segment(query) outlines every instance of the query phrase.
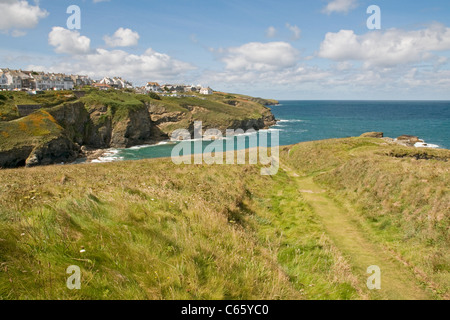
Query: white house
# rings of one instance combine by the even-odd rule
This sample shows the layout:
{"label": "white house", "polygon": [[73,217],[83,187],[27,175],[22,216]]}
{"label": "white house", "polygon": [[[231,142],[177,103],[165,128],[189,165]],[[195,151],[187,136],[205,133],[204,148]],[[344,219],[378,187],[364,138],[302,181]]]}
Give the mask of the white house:
{"label": "white house", "polygon": [[161,86],[156,82],[148,82],[145,87],[145,90],[148,92],[155,92],[157,93],[162,92]]}
{"label": "white house", "polygon": [[5,73],[2,71],[0,71],[1,72],[0,75],[0,89],[5,90],[9,89],[8,88],[8,80]]}
{"label": "white house", "polygon": [[30,71],[14,70],[6,69],[0,69],[0,89],[7,90],[73,90],[75,85],[83,85],[92,83],[92,80],[85,76],[70,76],[60,73],[59,74]]}
{"label": "white house", "polygon": [[21,90],[22,88],[22,80],[20,77],[20,71],[8,71],[6,74],[8,89],[11,90]]}
{"label": "white house", "polygon": [[64,90],[73,90],[74,88],[74,82],[71,77],[67,76],[65,76],[63,82],[64,80]]}
{"label": "white house", "polygon": [[129,82],[119,77],[110,78],[108,77],[104,77],[103,79],[98,82],[99,83],[108,85],[114,88],[119,89],[133,88],[132,83]]}
{"label": "white house", "polygon": [[200,93],[200,94],[207,95],[211,95],[213,94],[213,90],[209,87],[205,88],[201,88]]}

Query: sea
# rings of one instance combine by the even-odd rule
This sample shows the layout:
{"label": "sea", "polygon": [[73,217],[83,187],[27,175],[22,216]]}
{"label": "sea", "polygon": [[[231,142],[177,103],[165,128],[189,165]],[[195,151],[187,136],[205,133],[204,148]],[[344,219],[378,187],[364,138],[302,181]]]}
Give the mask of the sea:
{"label": "sea", "polygon": [[[279,134],[279,145],[290,145],[302,142],[336,138],[341,138],[359,136],[366,132],[383,132],[386,137],[396,138],[402,135],[410,135],[417,136],[425,142],[428,147],[450,149],[450,101],[280,101],[279,105],[269,106],[278,121],[276,125],[267,130],[256,133],[258,137],[258,145],[262,141],[268,141],[268,146],[271,146],[271,138],[275,131]],[[138,146],[126,149],[112,149],[100,158],[92,162],[106,162],[155,158],[170,157],[175,144],[167,141],[156,145]],[[202,145],[204,150],[211,142],[203,141]],[[238,149],[237,137],[228,137],[236,140],[235,149]],[[222,141],[225,149],[226,138]],[[191,141],[192,147],[196,141]],[[247,141],[245,147],[250,147]]]}

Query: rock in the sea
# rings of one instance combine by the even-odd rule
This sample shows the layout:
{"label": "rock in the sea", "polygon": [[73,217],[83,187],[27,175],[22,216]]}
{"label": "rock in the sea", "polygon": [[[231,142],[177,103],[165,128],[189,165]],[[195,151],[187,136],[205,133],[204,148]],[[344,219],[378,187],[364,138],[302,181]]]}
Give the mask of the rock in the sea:
{"label": "rock in the sea", "polygon": [[382,138],[384,137],[384,133],[382,132],[369,132],[362,134],[361,137],[372,138]]}
{"label": "rock in the sea", "polygon": [[420,142],[422,141],[416,136],[407,135],[403,135],[399,137],[398,136],[397,141],[402,141],[413,144]]}
{"label": "rock in the sea", "polygon": [[401,145],[410,147],[414,147],[418,142],[424,142],[421,140],[416,136],[406,135],[402,135],[394,140],[395,143]]}

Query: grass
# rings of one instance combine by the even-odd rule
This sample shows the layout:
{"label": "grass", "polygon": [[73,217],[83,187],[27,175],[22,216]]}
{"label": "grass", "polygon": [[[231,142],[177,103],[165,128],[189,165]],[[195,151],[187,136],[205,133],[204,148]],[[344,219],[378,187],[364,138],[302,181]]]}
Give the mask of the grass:
{"label": "grass", "polygon": [[18,147],[36,144],[36,142],[45,142],[63,133],[63,129],[47,111],[40,110],[26,117],[16,120],[8,122],[0,122],[0,132],[1,136],[0,151],[6,151]]}
{"label": "grass", "polygon": [[196,107],[198,112],[193,113],[192,118],[195,120],[204,121],[212,126],[223,127],[236,120],[258,119],[263,114],[268,114],[268,109],[257,103],[248,100],[240,99],[240,104],[236,106],[232,106],[226,103],[223,96],[219,94],[208,96],[188,97],[161,97],[161,100],[153,99],[148,95],[141,95],[117,90],[101,91],[92,90],[84,97],[79,100],[85,103],[88,107],[99,105],[110,107],[115,119],[119,121],[126,117],[130,110],[137,109],[151,105],[155,108],[162,108],[167,112],[182,112],[188,114]]}
{"label": "grass", "polygon": [[[342,265],[342,258],[324,234],[321,225],[304,202],[294,197],[296,190],[289,177],[283,174],[275,178],[261,176],[257,166],[176,166],[168,160],[146,160],[108,164],[90,165],[58,166],[0,171],[0,275],[0,296],[4,299],[329,299],[347,299],[359,297],[348,278],[336,276]],[[66,267],[77,264],[82,269],[82,291],[71,291],[66,288]],[[83,247],[87,252],[79,253]]]}
{"label": "grass", "polygon": [[41,94],[34,95],[30,95],[25,92],[11,92],[7,91],[0,94],[7,99],[0,99],[0,121],[9,121],[14,120],[19,118],[19,114],[16,105],[40,105],[44,108],[50,108],[61,104],[65,102],[74,101],[76,100],[76,98],[71,91],[47,91]]}
{"label": "grass", "polygon": [[[0,299],[351,299],[384,299],[428,297],[447,299],[449,262],[448,240],[449,168],[450,150],[419,150],[386,144],[382,139],[351,138],[306,143],[281,148],[281,169],[276,176],[261,176],[259,166],[230,166],[174,165],[168,158],[103,164],[38,167],[27,169],[0,170]],[[380,293],[368,292],[364,267],[371,265],[373,257],[380,259],[389,285]],[[66,268],[76,264],[82,269],[82,289],[74,291],[66,289]]]}
{"label": "grass", "polygon": [[353,138],[340,140],[332,140],[308,143],[286,148],[282,151],[287,157],[287,162],[305,176],[314,176],[317,183],[328,191],[337,203],[355,213],[355,217],[363,230],[374,242],[381,244],[397,258],[414,270],[417,276],[434,288],[435,292],[446,297],[450,286],[450,251],[450,238],[448,232],[450,218],[448,212],[450,205],[450,177],[449,170],[450,150],[424,150],[388,145],[377,139]]}
{"label": "grass", "polygon": [[145,103],[150,103],[153,99],[145,95],[138,95],[126,91],[112,90],[105,91],[91,90],[88,94],[79,100],[84,103],[87,109],[97,106],[105,106],[109,108],[114,122],[118,122],[127,118],[130,111],[137,110],[145,107]]}

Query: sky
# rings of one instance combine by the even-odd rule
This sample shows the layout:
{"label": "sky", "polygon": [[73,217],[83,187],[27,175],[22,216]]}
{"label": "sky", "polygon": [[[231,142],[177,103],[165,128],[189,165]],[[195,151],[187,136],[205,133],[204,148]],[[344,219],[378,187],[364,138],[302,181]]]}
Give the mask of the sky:
{"label": "sky", "polygon": [[[411,1],[403,0],[196,0],[147,1],[137,0],[0,0],[0,68],[84,74],[98,80],[105,76],[122,77],[138,86],[151,82],[207,85],[216,90],[286,100],[450,100],[450,0]],[[374,4],[380,9],[380,19],[372,20],[374,12],[367,9]],[[79,19],[73,19],[75,11],[67,9],[74,5],[79,8]],[[368,22],[380,22],[380,29],[369,29]]]}

